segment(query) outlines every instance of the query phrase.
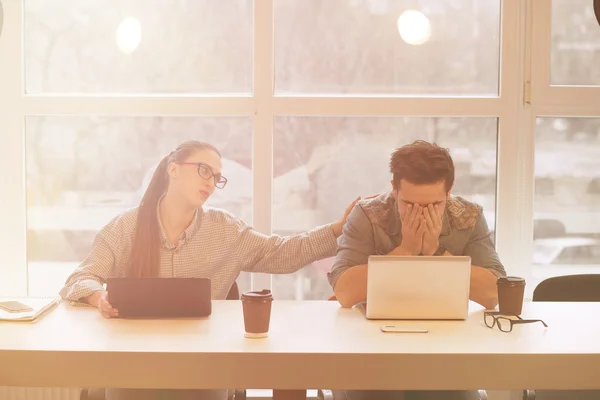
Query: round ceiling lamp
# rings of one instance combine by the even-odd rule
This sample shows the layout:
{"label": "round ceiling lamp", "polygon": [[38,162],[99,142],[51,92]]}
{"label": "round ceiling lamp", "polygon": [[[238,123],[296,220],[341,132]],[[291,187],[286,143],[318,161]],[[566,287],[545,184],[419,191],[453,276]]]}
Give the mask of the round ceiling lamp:
{"label": "round ceiling lamp", "polygon": [[423,44],[429,40],[431,36],[431,25],[429,20],[422,12],[415,10],[405,10],[400,16],[397,21],[397,28],[402,39],[407,43],[413,45],[419,45]]}
{"label": "round ceiling lamp", "polygon": [[131,17],[127,17],[122,21],[117,30],[116,37],[117,46],[122,53],[127,54],[133,53],[138,47],[141,41],[142,35],[142,27],[138,19]]}

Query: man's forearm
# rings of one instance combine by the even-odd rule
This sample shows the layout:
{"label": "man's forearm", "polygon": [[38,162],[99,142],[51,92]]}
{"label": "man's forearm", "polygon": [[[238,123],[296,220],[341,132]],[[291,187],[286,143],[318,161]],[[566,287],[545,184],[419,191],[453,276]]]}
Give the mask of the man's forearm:
{"label": "man's forearm", "polygon": [[342,307],[351,307],[360,302],[366,300],[367,288],[367,264],[362,264],[350,268],[340,275],[334,287],[334,294]]}
{"label": "man's forearm", "polygon": [[477,266],[471,266],[470,287],[470,299],[485,307],[487,309],[493,309],[498,304],[497,289],[497,277],[489,270],[485,268]]}
{"label": "man's forearm", "polygon": [[[355,266],[345,271],[338,279],[335,285],[334,294],[342,307],[351,307],[358,303],[366,300],[367,294],[367,264]],[[485,307],[487,309],[492,309],[498,304],[496,284],[497,278],[492,272],[485,268],[477,266],[471,266],[470,281],[470,299]]]}
{"label": "man's forearm", "polygon": [[[334,288],[334,294],[343,307],[352,307],[358,303],[366,300],[367,294],[367,290],[368,264],[360,264],[352,267],[344,272],[338,279]],[[411,254],[399,246],[398,246],[387,254],[389,255],[403,256]]]}
{"label": "man's forearm", "polygon": [[[469,296],[470,300],[474,301],[488,309],[493,309],[498,304],[497,291],[497,279],[496,275],[486,268],[472,265],[471,267]],[[452,254],[445,250],[444,256],[452,256]]]}

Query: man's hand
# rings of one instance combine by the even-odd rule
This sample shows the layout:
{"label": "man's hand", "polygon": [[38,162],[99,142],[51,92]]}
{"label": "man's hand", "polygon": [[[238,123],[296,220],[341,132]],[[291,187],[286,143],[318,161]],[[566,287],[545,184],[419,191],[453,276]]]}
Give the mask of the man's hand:
{"label": "man's hand", "polygon": [[408,255],[418,255],[422,250],[424,233],[426,228],[426,225],[423,214],[423,207],[417,204],[408,206],[403,216],[401,214],[402,230],[402,241],[400,246],[399,246],[397,254]]}
{"label": "man's hand", "polygon": [[435,253],[439,246],[439,239],[442,228],[442,218],[443,214],[440,212],[439,207],[430,204],[426,207],[424,207],[423,212],[426,228],[424,232],[421,252],[423,255],[430,256]]}

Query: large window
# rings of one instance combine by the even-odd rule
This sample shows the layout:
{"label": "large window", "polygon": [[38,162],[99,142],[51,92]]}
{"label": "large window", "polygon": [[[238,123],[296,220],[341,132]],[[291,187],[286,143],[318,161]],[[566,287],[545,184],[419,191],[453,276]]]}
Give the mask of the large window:
{"label": "large window", "polygon": [[551,83],[555,85],[600,85],[600,40],[600,28],[594,14],[593,0],[552,0],[552,13],[551,28],[552,32],[551,43],[551,65],[550,69]]}
{"label": "large window", "polygon": [[[135,0],[123,2],[64,0],[49,2],[41,0],[2,1],[5,22],[0,35],[0,167],[4,172],[0,217],[4,227],[0,232],[0,294],[53,294],[89,249],[95,232],[114,215],[137,204],[154,165],[184,139],[203,139],[216,144],[224,154],[228,186],[210,201],[227,209],[265,233],[293,234],[336,220],[354,197],[379,193],[389,187],[388,157],[394,148],[417,138],[436,141],[452,150],[458,168],[455,192],[483,205],[499,252],[508,272],[535,282],[549,275],[592,270],[599,261],[596,233],[600,180],[594,160],[600,159],[598,135],[600,116],[600,29],[593,17],[592,0],[305,0]],[[252,275],[239,277],[242,289],[272,287],[278,299],[326,299],[332,292],[324,277],[333,260],[328,258],[289,276]]]}
{"label": "large window", "polygon": [[[535,267],[533,273],[536,278],[541,279],[551,276],[573,273],[600,273],[600,118],[539,118],[537,122],[535,162],[536,185],[535,190],[533,263]],[[537,182],[546,182],[540,186]]]}
{"label": "large window", "polygon": [[164,0],[128,0],[123,2],[63,0],[48,2],[44,0],[25,0],[24,21],[25,89],[27,93],[240,93],[250,94],[252,88],[252,0],[229,0],[217,3],[213,0],[176,1]]}
{"label": "large window", "polygon": [[534,176],[530,181],[533,187],[531,201],[532,237],[531,256],[533,267],[530,272],[532,290],[538,282],[551,276],[587,273],[600,273],[600,232],[597,228],[600,214],[599,190],[600,170],[597,166],[600,154],[600,75],[597,66],[600,59],[600,27],[594,15],[593,2],[585,0],[543,0],[535,3],[531,13],[539,16],[533,20],[533,57],[530,75],[533,96],[529,113],[531,135],[535,144],[532,148]]}
{"label": "large window", "polygon": [[453,2],[433,1],[419,3],[411,0],[367,0],[363,1],[333,0],[275,0],[275,88],[277,93],[288,94],[310,93],[315,95],[338,94],[485,95],[498,95],[500,11],[500,0],[462,0]]}

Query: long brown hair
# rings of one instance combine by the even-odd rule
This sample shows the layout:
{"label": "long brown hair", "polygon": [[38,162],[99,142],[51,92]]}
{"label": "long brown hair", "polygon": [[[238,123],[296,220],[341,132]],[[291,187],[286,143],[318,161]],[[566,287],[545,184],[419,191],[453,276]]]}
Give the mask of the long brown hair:
{"label": "long brown hair", "polygon": [[170,163],[184,161],[195,151],[209,149],[221,156],[220,152],[211,144],[197,141],[186,141],[178,146],[176,150],[163,158],[158,165],[146,190],[138,208],[137,221],[129,260],[128,277],[158,277],[160,265],[160,248],[162,244],[162,240],[157,212],[158,202],[168,188],[169,180],[167,169]]}

